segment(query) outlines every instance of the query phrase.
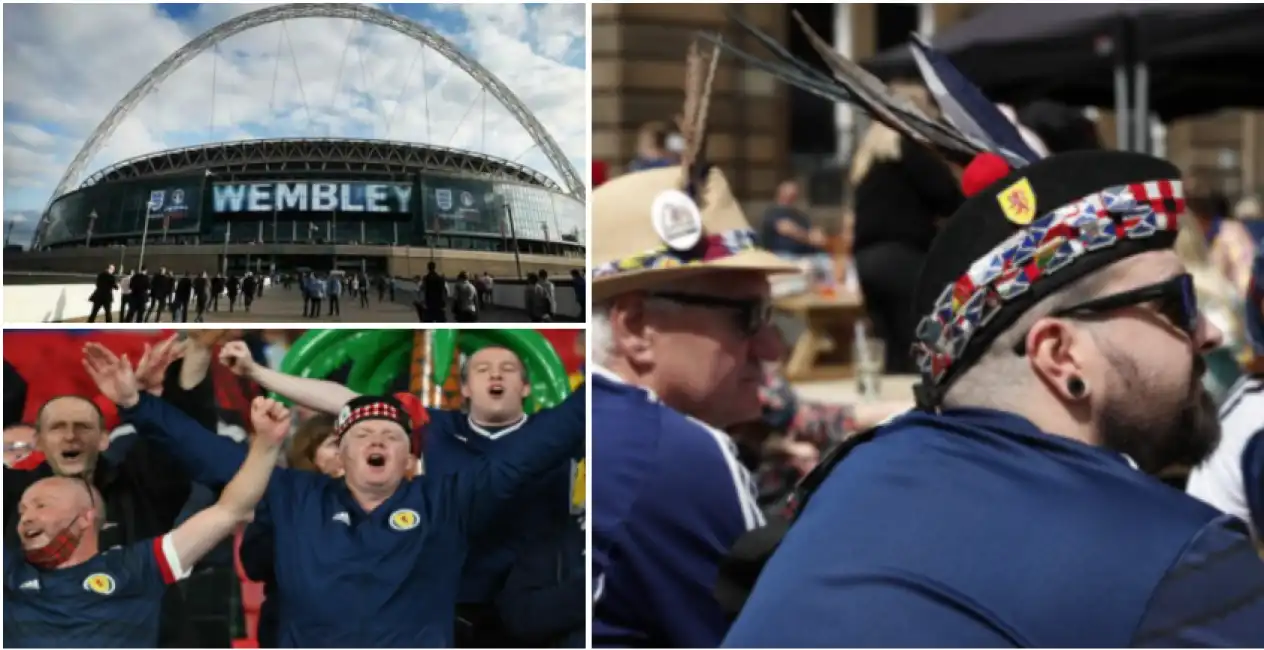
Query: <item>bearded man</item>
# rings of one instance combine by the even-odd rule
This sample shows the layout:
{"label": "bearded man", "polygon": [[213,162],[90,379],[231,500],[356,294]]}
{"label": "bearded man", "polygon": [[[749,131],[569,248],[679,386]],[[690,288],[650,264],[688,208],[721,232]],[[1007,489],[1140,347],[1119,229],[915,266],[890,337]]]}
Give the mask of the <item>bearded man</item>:
{"label": "bearded man", "polygon": [[1220,434],[1215,405],[1201,386],[1202,354],[1221,345],[1221,334],[1198,310],[1192,281],[1172,247],[1184,201],[1179,169],[1157,158],[1126,152],[1075,152],[1038,161],[982,186],[948,222],[930,252],[917,287],[919,410],[847,442],[807,480],[796,519],[765,566],[724,644],[733,647],[1170,647],[1207,644],[1254,647],[1264,643],[1264,571],[1242,522],[1167,486],[1151,475],[1173,465],[1195,465],[1214,451]]}

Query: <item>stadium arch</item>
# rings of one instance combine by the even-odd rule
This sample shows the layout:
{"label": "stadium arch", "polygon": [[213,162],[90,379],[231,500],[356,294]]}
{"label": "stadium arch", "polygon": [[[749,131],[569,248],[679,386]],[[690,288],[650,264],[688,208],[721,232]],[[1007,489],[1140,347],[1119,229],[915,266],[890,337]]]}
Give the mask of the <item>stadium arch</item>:
{"label": "stadium arch", "polygon": [[49,200],[36,233],[36,245],[40,239],[52,202],[70,190],[99,148],[137,104],[173,73],[201,53],[232,36],[266,24],[300,18],[338,18],[355,20],[387,28],[409,37],[438,52],[473,78],[511,113],[562,176],[569,194],[581,202],[586,200],[585,186],[580,176],[542,124],[505,84],[477,61],[467,56],[444,37],[417,22],[374,7],[360,4],[332,4],[297,3],[277,5],[250,12],[221,23],[191,40],[154,68],[117,103],[92,133],[70,164]]}

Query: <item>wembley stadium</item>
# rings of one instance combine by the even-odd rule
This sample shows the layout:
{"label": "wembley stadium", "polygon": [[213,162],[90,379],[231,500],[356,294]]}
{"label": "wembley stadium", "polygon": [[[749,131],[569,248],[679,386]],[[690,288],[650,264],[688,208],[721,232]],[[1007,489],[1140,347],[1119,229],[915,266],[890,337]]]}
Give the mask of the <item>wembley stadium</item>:
{"label": "wembley stadium", "polygon": [[[267,7],[224,22],[186,44],[144,77],[111,111],[83,145],[42,214],[29,252],[7,251],[5,271],[95,273],[109,263],[125,269],[165,267],[173,271],[286,272],[302,269],[354,269],[406,278],[424,273],[427,262],[438,261],[442,272],[466,271],[518,278],[524,269],[563,272],[584,266],[585,183],[548,132],[517,96],[488,70],[427,27],[371,6],[293,4]],[[518,162],[469,150],[379,139],[289,138],[215,142],[146,154],[91,171],[87,164],[135,105],[188,60],[233,35],[262,25],[298,17],[346,18],[391,29],[441,53],[509,111],[556,170],[560,181]]]}
{"label": "wembley stadium", "polygon": [[54,199],[36,231],[35,250],[139,247],[143,238],[149,247],[181,246],[185,256],[197,250],[226,257],[210,268],[269,266],[281,272],[298,268],[329,268],[331,247],[354,247],[336,262],[341,266],[386,273],[390,256],[383,246],[506,255],[521,254],[574,258],[581,266],[585,255],[579,229],[568,231],[560,224],[583,223],[585,205],[543,173],[509,161],[473,152],[408,143],[341,139],[280,139],[214,143],[160,152],[116,163],[92,174],[78,188]]}

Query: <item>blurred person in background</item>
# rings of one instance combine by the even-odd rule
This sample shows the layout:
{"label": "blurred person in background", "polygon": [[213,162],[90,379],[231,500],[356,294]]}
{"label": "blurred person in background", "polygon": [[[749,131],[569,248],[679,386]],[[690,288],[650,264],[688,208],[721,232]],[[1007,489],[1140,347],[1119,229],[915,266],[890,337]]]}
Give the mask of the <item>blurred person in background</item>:
{"label": "blurred person in background", "polygon": [[1229,217],[1227,203],[1222,194],[1197,186],[1189,193],[1188,206],[1189,213],[1195,220],[1205,238],[1210,262],[1213,268],[1232,283],[1237,296],[1245,295],[1250,279],[1251,266],[1256,246],[1247,228],[1240,222]]}
{"label": "blurred person in background", "polygon": [[1235,219],[1239,221],[1248,232],[1257,249],[1264,247],[1264,213],[1259,198],[1255,196],[1247,196],[1240,199],[1235,206],[1233,212]]}
{"label": "blurred person in background", "polygon": [[1219,400],[1224,398],[1228,389],[1240,376],[1238,357],[1246,349],[1242,319],[1242,294],[1237,293],[1233,283],[1214,267],[1200,224],[1190,215],[1182,215],[1174,250],[1193,279],[1199,305],[1204,316],[1223,333],[1223,345],[1205,355],[1208,371],[1203,377],[1204,386]]}
{"label": "blurred person in background", "polygon": [[467,272],[462,270],[458,274],[457,279],[453,287],[453,313],[456,322],[466,323],[478,321],[478,292],[475,286],[470,281]]}
{"label": "blurred person in background", "polygon": [[556,318],[556,288],[553,282],[549,278],[547,270],[541,269],[538,273],[538,283],[544,293],[546,300],[546,308],[550,322]]}
{"label": "blurred person in background", "polygon": [[1213,454],[1190,473],[1186,489],[1189,494],[1227,513],[1250,523],[1258,543],[1264,533],[1264,251],[1255,257],[1251,282],[1245,301],[1245,316],[1247,335],[1253,356],[1251,367],[1228,391],[1219,411],[1222,435],[1221,442]]}
{"label": "blurred person in background", "polygon": [[801,188],[797,181],[785,180],[778,186],[775,201],[765,212],[760,227],[760,240],[765,249],[790,261],[808,263],[814,284],[832,285],[834,278],[833,261],[829,249],[829,239],[824,230],[813,225],[809,216],[802,208]]}
{"label": "blurred person in background", "polygon": [[679,158],[677,153],[670,150],[669,141],[672,131],[665,122],[654,121],[643,125],[638,133],[637,148],[636,156],[629,162],[627,171],[631,172],[675,165]]}
{"label": "blurred person in background", "polygon": [[[913,293],[919,273],[941,221],[952,215],[964,200],[952,171],[940,158],[880,123],[874,122],[863,136],[849,173],[854,193],[855,236],[854,259],[867,314],[874,324],[879,337],[885,340],[885,371],[894,374],[912,374],[917,371],[908,354],[914,339]],[[897,95],[912,101],[928,115],[938,115],[924,87],[913,85],[898,85],[891,88]]]}
{"label": "blurred person in background", "polygon": [[1098,150],[1103,148],[1096,124],[1085,115],[1083,109],[1043,100],[1039,100],[1028,104],[1018,111],[1017,118],[1019,123],[1023,124],[1038,136],[1051,155],[1080,150]]}
{"label": "blurred person in background", "polygon": [[4,466],[10,468],[19,468],[24,467],[24,462],[31,458],[35,451],[35,426],[27,423],[19,423],[6,427],[3,431],[4,455]]}

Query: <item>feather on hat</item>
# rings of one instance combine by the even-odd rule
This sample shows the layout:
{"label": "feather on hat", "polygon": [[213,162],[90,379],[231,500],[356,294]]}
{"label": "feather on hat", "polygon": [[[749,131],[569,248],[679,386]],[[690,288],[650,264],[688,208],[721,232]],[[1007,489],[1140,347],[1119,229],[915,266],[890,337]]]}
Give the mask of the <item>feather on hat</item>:
{"label": "feather on hat", "polygon": [[595,303],[630,292],[664,285],[685,276],[725,270],[742,270],[772,274],[801,272],[798,266],[760,248],[750,223],[733,195],[723,174],[705,161],[706,127],[712,85],[718,63],[719,49],[706,56],[695,42],[688,52],[684,106],[676,124],[684,142],[680,165],[634,172],[611,179],[592,192],[592,292]]}
{"label": "feather on hat", "polygon": [[948,386],[986,351],[994,339],[1041,299],[1077,279],[1131,255],[1172,247],[1177,229],[1177,215],[1185,209],[1179,170],[1168,162],[1143,154],[1101,151],[1078,152],[1043,158],[1028,145],[1015,125],[942,55],[914,35],[911,47],[926,85],[941,110],[941,117],[930,117],[854,62],[836,53],[796,12],[795,17],[831,73],[827,75],[790,54],[776,40],[734,15],[730,20],[774,54],[772,60],[752,55],[711,34],[703,37],[730,54],[784,82],[832,101],[853,103],[909,140],[934,150],[949,162],[964,166],[963,183],[968,199],[941,229],[928,254],[915,291],[914,307],[921,316],[913,351],[923,378],[916,397],[923,408],[936,408]]}

